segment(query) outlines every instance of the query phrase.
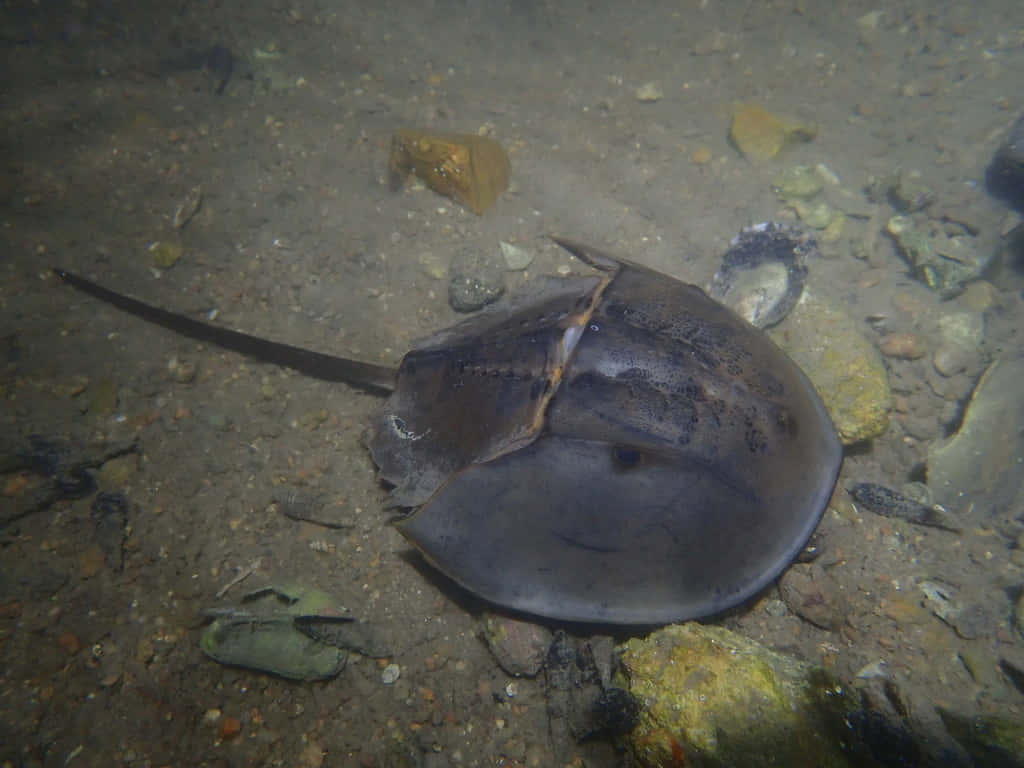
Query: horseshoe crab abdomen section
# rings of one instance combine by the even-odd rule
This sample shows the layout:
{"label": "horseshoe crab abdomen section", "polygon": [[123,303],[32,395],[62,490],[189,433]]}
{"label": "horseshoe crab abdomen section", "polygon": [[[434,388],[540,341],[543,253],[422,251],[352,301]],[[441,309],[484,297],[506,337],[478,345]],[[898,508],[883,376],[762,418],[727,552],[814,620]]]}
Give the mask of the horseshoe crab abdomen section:
{"label": "horseshoe crab abdomen section", "polygon": [[540,280],[530,285],[527,291],[422,342],[405,356],[400,366],[394,391],[371,424],[368,445],[382,479],[395,486],[389,501],[396,506],[415,506],[425,502],[452,473],[474,462],[487,461],[533,441],[542,428],[545,409],[562,376],[586,322],[608,279],[600,276]]}
{"label": "horseshoe crab abdomen section", "polygon": [[841,458],[841,449],[830,420],[816,392],[796,365],[763,334],[697,288],[627,264],[603,293],[547,414],[550,433],[578,439],[603,441],[616,447],[627,462],[642,461],[645,454],[657,455],[659,460],[705,467],[725,483],[769,503],[790,503],[819,514],[832,488]]}

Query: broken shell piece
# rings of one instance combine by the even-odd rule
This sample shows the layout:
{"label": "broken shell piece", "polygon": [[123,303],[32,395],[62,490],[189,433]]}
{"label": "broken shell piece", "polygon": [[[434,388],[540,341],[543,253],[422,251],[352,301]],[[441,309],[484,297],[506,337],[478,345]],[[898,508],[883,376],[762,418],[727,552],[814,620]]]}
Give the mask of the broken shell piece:
{"label": "broken shell piece", "polygon": [[175,229],[180,229],[186,225],[195,215],[198,211],[202,203],[202,189],[200,185],[192,187],[177,207],[173,219],[173,225]]}
{"label": "broken shell piece", "polygon": [[436,191],[458,201],[478,215],[491,208],[509,183],[510,165],[504,149],[494,140],[472,134],[433,134],[410,130],[400,130],[393,135],[389,165],[392,172],[402,178],[413,173]]}
{"label": "broken shell piece", "polygon": [[268,587],[246,594],[239,606],[229,606],[208,611],[207,615],[213,620],[200,637],[200,646],[204,653],[219,663],[266,671],[288,679],[309,681],[329,679],[336,676],[346,664],[350,645],[345,636],[331,630],[334,624],[355,622],[350,613],[322,591],[300,587]]}
{"label": "broken shell piece", "polygon": [[742,230],[723,257],[721,266],[714,276],[710,291],[712,297],[727,305],[756,327],[763,328],[777,324],[785,317],[801,297],[807,276],[807,256],[816,251],[815,241],[798,228],[771,222],[764,222]]}

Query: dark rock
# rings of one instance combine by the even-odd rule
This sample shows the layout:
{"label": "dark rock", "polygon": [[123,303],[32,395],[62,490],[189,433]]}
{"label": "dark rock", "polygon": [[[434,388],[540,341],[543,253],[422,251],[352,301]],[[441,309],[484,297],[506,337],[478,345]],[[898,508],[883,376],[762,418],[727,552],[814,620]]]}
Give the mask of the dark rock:
{"label": "dark rock", "polygon": [[91,508],[91,516],[94,522],[96,539],[103,552],[108,566],[117,572],[124,571],[124,548],[127,537],[128,518],[131,504],[123,495],[116,493],[99,493],[93,501]]}
{"label": "dark rock", "polygon": [[450,268],[449,301],[453,309],[459,312],[469,312],[477,310],[497,300],[505,292],[503,264],[498,255],[482,249],[466,248],[459,251],[454,257]]}
{"label": "dark rock", "polygon": [[1002,199],[1019,210],[1024,211],[1024,115],[1021,115],[1012,126],[1006,140],[997,151],[986,171],[986,187],[990,194]]}
{"label": "dark rock", "polygon": [[796,614],[807,621],[824,629],[835,630],[842,624],[845,613],[845,603],[834,580],[819,565],[798,563],[785,572],[779,582],[780,593],[787,606]]}
{"label": "dark rock", "polygon": [[502,669],[510,675],[532,677],[539,673],[552,642],[552,634],[547,628],[535,623],[497,614],[486,614],[482,626],[483,636],[491,652]]}

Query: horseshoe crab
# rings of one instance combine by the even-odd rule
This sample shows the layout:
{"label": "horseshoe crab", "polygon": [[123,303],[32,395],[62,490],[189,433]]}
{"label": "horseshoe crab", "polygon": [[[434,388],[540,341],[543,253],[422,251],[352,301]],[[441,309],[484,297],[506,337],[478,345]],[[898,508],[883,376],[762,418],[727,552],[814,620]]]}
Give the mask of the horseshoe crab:
{"label": "horseshoe crab", "polygon": [[391,393],[370,426],[367,443],[382,480],[391,485],[390,504],[413,510],[395,523],[399,531],[439,570],[489,602],[555,619],[622,624],[657,624],[714,614],[739,604],[774,580],[805,545],[830,497],[842,459],[841,445],[820,398],[796,365],[761,332],[695,287],[581,244],[556,238],[557,243],[597,270],[597,275],[539,279],[518,295],[417,344],[394,369],[305,350],[210,325],[147,305],[60,270],[58,274],[77,289],[175,331],[313,374]]}

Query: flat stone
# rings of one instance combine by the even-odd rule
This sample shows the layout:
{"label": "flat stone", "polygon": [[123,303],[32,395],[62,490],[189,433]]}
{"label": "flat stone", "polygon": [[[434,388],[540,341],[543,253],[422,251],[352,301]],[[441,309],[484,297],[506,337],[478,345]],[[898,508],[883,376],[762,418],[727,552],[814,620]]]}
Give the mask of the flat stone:
{"label": "flat stone", "polygon": [[1024,505],[1024,400],[1021,396],[1021,382],[1024,377],[1024,357],[997,360],[988,367],[973,391],[960,429],[950,438],[933,443],[928,450],[927,472],[928,482],[936,501],[955,513],[962,512],[966,522],[980,522]]}
{"label": "flat stone", "polygon": [[743,103],[735,107],[730,132],[730,139],[739,151],[750,160],[760,162],[770,160],[780,153],[786,146],[799,141],[809,141],[815,136],[816,130],[813,126],[779,116],[757,105]]}

